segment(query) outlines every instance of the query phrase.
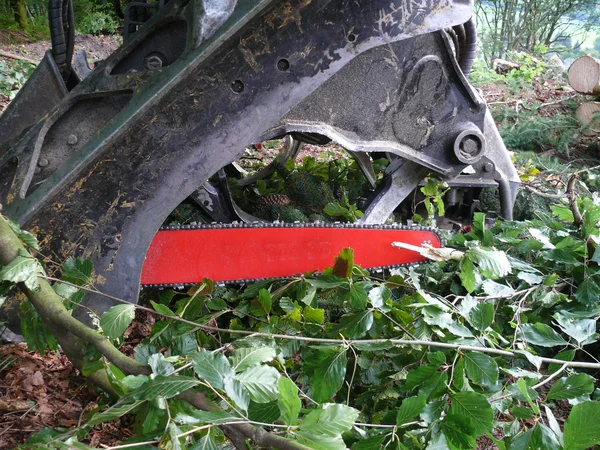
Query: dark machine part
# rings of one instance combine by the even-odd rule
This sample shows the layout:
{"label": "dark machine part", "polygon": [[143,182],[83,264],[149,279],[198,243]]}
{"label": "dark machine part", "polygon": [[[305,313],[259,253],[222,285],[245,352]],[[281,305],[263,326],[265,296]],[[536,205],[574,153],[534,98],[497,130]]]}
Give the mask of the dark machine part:
{"label": "dark machine part", "polygon": [[[106,292],[136,303],[145,255],[154,236],[170,212],[222,168],[241,157],[246,145],[289,135],[305,140],[334,140],[354,153],[383,152],[398,159],[365,214],[365,223],[382,222],[418,184],[422,175],[433,173],[461,186],[499,186],[505,215],[509,219],[519,179],[482,99],[469,85],[459,67],[444,29],[460,26],[472,17],[472,4],[461,0],[434,0],[423,3],[384,0],[354,1],[303,0],[296,3],[280,0],[171,0],[147,20],[115,53],[99,65],[56,104],[19,131],[9,132],[0,157],[0,194],[4,214],[36,233],[47,255],[58,262],[72,256],[93,259],[97,286]],[[88,296],[83,302],[100,314],[112,305],[101,296]],[[15,110],[24,114],[28,88],[13,101]],[[207,193],[219,202],[226,202],[227,193]],[[0,131],[11,116],[0,116]]]}

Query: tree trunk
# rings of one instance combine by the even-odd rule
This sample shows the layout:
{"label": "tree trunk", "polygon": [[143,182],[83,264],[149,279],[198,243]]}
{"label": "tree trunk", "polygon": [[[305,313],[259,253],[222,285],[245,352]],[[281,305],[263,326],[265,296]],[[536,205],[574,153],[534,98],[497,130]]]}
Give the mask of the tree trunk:
{"label": "tree trunk", "polygon": [[588,102],[582,104],[578,107],[576,111],[576,115],[584,127],[588,129],[584,134],[589,136],[597,134],[600,130],[600,102]]}
{"label": "tree trunk", "polygon": [[20,29],[25,29],[27,25],[27,19],[26,0],[11,0],[11,4],[14,14],[15,21],[18,23]]}

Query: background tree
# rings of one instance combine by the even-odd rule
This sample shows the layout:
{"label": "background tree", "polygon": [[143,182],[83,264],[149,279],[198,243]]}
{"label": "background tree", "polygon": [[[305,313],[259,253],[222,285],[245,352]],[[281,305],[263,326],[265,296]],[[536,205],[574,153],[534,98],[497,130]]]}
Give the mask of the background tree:
{"label": "background tree", "polygon": [[600,14],[596,1],[592,0],[487,0],[476,3],[475,11],[485,60],[489,63],[496,58],[504,58],[507,52],[523,51],[533,53],[536,46],[542,45],[549,48],[570,37],[575,31],[579,33],[588,31],[599,24]]}

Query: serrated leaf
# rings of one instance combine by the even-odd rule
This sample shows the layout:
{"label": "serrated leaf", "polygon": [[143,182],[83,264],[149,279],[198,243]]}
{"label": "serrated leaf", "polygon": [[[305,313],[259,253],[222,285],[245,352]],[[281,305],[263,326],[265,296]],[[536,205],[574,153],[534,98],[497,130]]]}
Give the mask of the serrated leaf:
{"label": "serrated leaf", "polygon": [[555,436],[550,429],[543,425],[538,423],[535,427],[529,430],[525,433],[517,437],[513,440],[508,448],[510,450],[538,450],[542,449],[547,450],[559,450],[561,447]]}
{"label": "serrated leaf", "polygon": [[591,305],[596,303],[600,294],[600,287],[595,280],[593,276],[587,276],[578,286],[575,292],[574,296],[578,301],[584,305]]}
{"label": "serrated leaf", "polygon": [[471,449],[476,447],[476,440],[475,431],[472,424],[468,418],[454,414],[449,414],[440,422],[440,427],[447,440],[458,449]]}
{"label": "serrated leaf", "polygon": [[373,323],[373,312],[370,310],[366,310],[361,312],[343,315],[338,325],[333,329],[336,334],[340,333],[345,337],[349,339],[357,339],[363,337],[371,327]]}
{"label": "serrated leaf", "polygon": [[465,368],[469,379],[476,384],[477,384],[487,387],[493,387],[498,381],[498,367],[495,361],[490,357],[482,353],[476,352],[466,352],[463,358],[465,363]]}
{"label": "serrated leaf", "polygon": [[160,313],[164,314],[168,316],[175,316],[175,314],[170,308],[165,305],[150,300],[151,305],[153,306],[154,310]]}
{"label": "serrated leaf", "polygon": [[230,358],[231,365],[236,372],[242,372],[250,367],[271,361],[276,357],[276,350],[272,347],[263,346],[261,347],[246,347],[236,348]]}
{"label": "serrated leaf", "polygon": [[248,418],[251,420],[264,423],[273,423],[278,420],[281,414],[278,405],[278,401],[272,401],[268,403],[258,403],[251,401],[248,408]]}
{"label": "serrated leaf", "polygon": [[480,303],[469,311],[468,318],[469,322],[473,327],[479,331],[483,331],[489,327],[493,323],[494,317],[494,305],[491,303]]}
{"label": "serrated leaf", "polygon": [[2,280],[17,283],[23,282],[29,290],[36,290],[38,287],[38,276],[44,275],[43,269],[39,262],[25,251],[21,250],[16,258],[0,270],[0,281]]}
{"label": "serrated leaf", "polygon": [[469,249],[466,253],[465,256],[478,265],[480,271],[487,277],[494,279],[503,277],[511,273],[511,265],[506,255],[503,251],[493,250],[487,250],[477,247]]}
{"label": "serrated leaf", "polygon": [[325,310],[320,308],[313,308],[309,305],[306,305],[303,312],[304,319],[309,323],[323,324],[325,321]]}
{"label": "serrated leaf", "polygon": [[299,431],[295,433],[297,438],[297,442],[313,450],[348,450],[341,436],[331,437],[330,436],[314,435],[309,431]]}
{"label": "serrated leaf", "polygon": [[345,348],[327,348],[325,349],[320,349],[316,352],[311,354],[310,360],[305,360],[303,370],[306,373],[310,373],[310,383],[313,393],[313,398],[318,402],[324,402],[330,400],[341,387],[345,378],[347,361]]}
{"label": "serrated leaf", "polygon": [[564,333],[578,341],[580,344],[595,335],[596,331],[596,320],[590,319],[578,319],[570,317],[566,317],[559,313],[557,313],[553,316]]}
{"label": "serrated leaf", "polygon": [[456,415],[464,417],[470,421],[476,436],[482,435],[491,431],[493,427],[493,420],[494,416],[492,408],[487,399],[483,394],[472,392],[459,392],[451,397],[451,402],[450,413]]}
{"label": "serrated leaf", "polygon": [[239,381],[246,389],[250,395],[251,400],[257,403],[267,403],[278,399],[278,386],[280,375],[278,371],[273,367],[265,365],[253,366],[243,372],[236,375],[235,379]]}
{"label": "serrated leaf", "polygon": [[228,376],[223,379],[224,390],[229,397],[234,403],[237,407],[245,411],[247,411],[250,401],[250,396],[248,392],[245,388],[240,381],[234,378]]}
{"label": "serrated leaf", "polygon": [[197,442],[197,444],[192,447],[189,447],[189,450],[219,450],[211,435],[207,434],[199,439]]}
{"label": "serrated leaf", "polygon": [[590,376],[586,374],[577,374],[567,377],[562,377],[553,384],[547,396],[548,399],[556,399],[560,400],[565,399],[573,399],[584,395],[588,395],[592,393],[594,389],[594,379]]}
{"label": "serrated leaf", "polygon": [[98,360],[92,361],[88,361],[84,366],[82,369],[82,375],[86,377],[95,372],[104,368],[105,366],[104,360],[100,359]]}
{"label": "serrated leaf", "polygon": [[298,388],[292,381],[285,377],[280,377],[278,388],[281,397],[278,400],[278,406],[280,410],[282,419],[285,425],[291,426],[296,424],[301,407],[301,401],[298,395]]}
{"label": "serrated leaf", "polygon": [[354,253],[352,248],[345,248],[340,251],[339,255],[335,259],[335,260],[332,272],[335,276],[342,278],[346,278],[351,276],[354,264]]}
{"label": "serrated leaf", "polygon": [[564,450],[583,450],[593,446],[600,444],[600,428],[598,425],[600,422],[600,402],[594,401],[587,401],[574,405],[569,416],[564,425]]}
{"label": "serrated leaf", "polygon": [[521,327],[522,336],[528,343],[540,346],[547,347],[562,346],[567,345],[567,342],[555,331],[549,326],[543,323],[536,323],[534,324],[523,324]]}
{"label": "serrated leaf", "polygon": [[407,376],[406,381],[403,387],[403,391],[410,392],[416,387],[421,385],[432,378],[434,374],[438,371],[440,365],[426,364],[418,367],[410,371]]}
{"label": "serrated leaf", "polygon": [[100,321],[100,325],[106,335],[111,339],[115,339],[120,338],[129,326],[135,317],[135,304],[120,304],[112,307],[101,316]]}
{"label": "serrated leaf", "polygon": [[459,264],[460,270],[458,274],[462,284],[469,294],[475,290],[477,282],[476,273],[477,269],[471,260],[466,258],[462,258]]}
{"label": "serrated leaf", "polygon": [[540,284],[544,281],[544,277],[530,272],[524,272],[522,271],[517,274],[518,278],[524,281],[531,286]]}
{"label": "serrated leaf", "polygon": [[117,403],[106,410],[95,414],[85,423],[90,426],[94,426],[101,423],[113,420],[131,412],[145,402],[142,400],[133,401],[131,397],[123,397]]}
{"label": "serrated leaf", "polygon": [[561,207],[556,205],[551,205],[550,207],[554,215],[564,222],[573,223],[574,221],[574,217],[572,212],[569,208],[565,207]]}
{"label": "serrated leaf", "polygon": [[266,314],[270,314],[272,306],[272,301],[271,296],[269,291],[265,289],[261,289],[259,292],[259,302]]}
{"label": "serrated leaf", "polygon": [[359,411],[351,407],[340,404],[327,403],[322,405],[321,409],[313,410],[309,413],[299,425],[299,429],[317,435],[334,437],[339,436],[343,433],[350,430],[353,426],[358,416]]}
{"label": "serrated leaf", "polygon": [[510,297],[514,295],[515,291],[512,287],[502,284],[501,284],[489,279],[485,279],[482,284],[482,287],[486,295],[490,297]]}
{"label": "serrated leaf", "polygon": [[408,422],[412,420],[423,412],[426,404],[426,396],[417,396],[406,398],[403,400],[397,414],[396,421],[396,425],[399,427]]}
{"label": "serrated leaf", "polygon": [[6,220],[6,222],[12,230],[23,243],[28,246],[39,251],[39,247],[37,239],[33,234],[25,230],[21,229],[18,223],[10,220]]}
{"label": "serrated leaf", "polygon": [[160,375],[155,378],[147,382],[135,391],[132,391],[132,395],[138,400],[151,400],[159,397],[168,398],[173,397],[186,390],[196,386],[201,383],[194,378],[175,375],[167,376]]}
{"label": "serrated leaf", "polygon": [[197,374],[199,378],[206,381],[215,388],[220,390],[224,390],[224,377],[234,378],[235,372],[224,355],[220,354],[214,354],[203,349],[198,353],[191,355],[192,362],[195,373]]}
{"label": "serrated leaf", "polygon": [[368,297],[364,287],[364,283],[354,283],[349,287],[349,292],[350,302],[353,309],[358,311],[362,311],[366,309],[368,301]]}
{"label": "serrated leaf", "polygon": [[92,282],[93,265],[90,260],[78,258],[76,259],[68,258],[65,262],[63,266],[62,279],[71,283],[79,285],[84,285]]}

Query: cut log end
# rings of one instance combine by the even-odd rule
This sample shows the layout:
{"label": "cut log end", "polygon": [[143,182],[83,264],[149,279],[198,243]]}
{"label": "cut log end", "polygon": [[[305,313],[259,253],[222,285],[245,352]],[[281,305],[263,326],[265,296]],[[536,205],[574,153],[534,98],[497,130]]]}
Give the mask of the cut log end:
{"label": "cut log end", "polygon": [[581,104],[576,111],[576,115],[582,124],[588,130],[583,134],[588,135],[594,135],[600,132],[600,102],[589,102]]}
{"label": "cut log end", "polygon": [[570,85],[578,92],[583,94],[600,95],[600,60],[597,59],[589,55],[578,58],[578,59],[573,62],[568,71],[568,80]]}

